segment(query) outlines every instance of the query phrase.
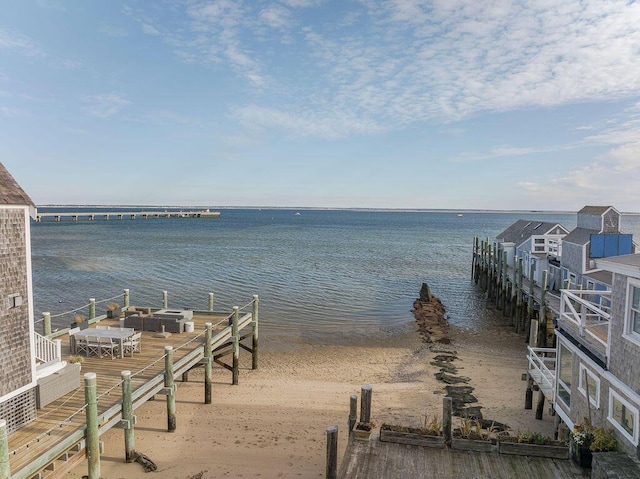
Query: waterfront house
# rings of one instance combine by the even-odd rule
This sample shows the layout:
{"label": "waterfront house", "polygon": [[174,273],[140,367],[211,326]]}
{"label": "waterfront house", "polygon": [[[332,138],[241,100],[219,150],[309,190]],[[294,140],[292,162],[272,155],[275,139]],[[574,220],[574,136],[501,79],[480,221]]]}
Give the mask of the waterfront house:
{"label": "waterfront house", "polygon": [[0,162],[0,257],[2,262],[0,270],[0,358],[2,365],[0,372],[0,418],[7,420],[7,430],[12,431],[36,418],[36,369],[35,350],[33,342],[34,335],[33,312],[30,238],[30,218],[35,218],[36,210],[33,202]]}
{"label": "waterfront house", "polygon": [[[612,275],[611,291],[596,294],[579,290],[562,290],[561,307],[556,333],[557,337],[555,375],[554,408],[560,418],[570,429],[586,417],[596,426],[612,428],[620,450],[640,458],[639,440],[640,434],[640,376],[637,372],[640,368],[640,253],[596,258],[592,267]],[[608,296],[611,309],[601,308],[601,295]]]}
{"label": "waterfront house", "polygon": [[502,258],[505,252],[508,265],[514,265],[514,258],[523,259],[523,267],[525,276],[529,277],[531,265],[534,269],[533,280],[538,284],[541,280],[542,271],[546,270],[550,272],[550,277],[553,278],[553,267],[560,274],[560,260],[562,253],[562,240],[569,232],[565,227],[558,223],[525,220],[520,219],[496,236],[494,244]]}

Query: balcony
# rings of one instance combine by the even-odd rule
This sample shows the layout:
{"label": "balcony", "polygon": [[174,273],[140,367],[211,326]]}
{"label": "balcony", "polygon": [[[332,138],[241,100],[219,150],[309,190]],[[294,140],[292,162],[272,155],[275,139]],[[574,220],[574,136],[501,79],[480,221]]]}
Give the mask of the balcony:
{"label": "balcony", "polygon": [[611,291],[577,290],[561,290],[560,312],[559,323],[560,327],[567,332],[591,352],[605,361],[608,353],[608,348],[610,327],[610,307]]}

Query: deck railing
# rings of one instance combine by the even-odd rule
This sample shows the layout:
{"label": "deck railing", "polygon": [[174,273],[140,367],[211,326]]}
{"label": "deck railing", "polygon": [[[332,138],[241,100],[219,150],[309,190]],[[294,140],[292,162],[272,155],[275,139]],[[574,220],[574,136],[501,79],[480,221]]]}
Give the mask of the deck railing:
{"label": "deck railing", "polygon": [[61,340],[58,339],[54,340],[49,339],[34,331],[34,343],[36,360],[42,363],[48,363],[56,361],[60,361],[62,357]]}
{"label": "deck railing", "polygon": [[609,324],[611,316],[609,312],[609,307],[611,295],[611,291],[575,290],[561,290],[561,300],[560,317],[578,326],[581,337],[586,335],[585,334],[606,348],[608,343],[609,333]]}
{"label": "deck railing", "polygon": [[538,385],[543,393],[550,398],[554,399],[556,367],[556,348],[535,348],[529,346],[527,358],[528,362],[528,370],[531,377]]}

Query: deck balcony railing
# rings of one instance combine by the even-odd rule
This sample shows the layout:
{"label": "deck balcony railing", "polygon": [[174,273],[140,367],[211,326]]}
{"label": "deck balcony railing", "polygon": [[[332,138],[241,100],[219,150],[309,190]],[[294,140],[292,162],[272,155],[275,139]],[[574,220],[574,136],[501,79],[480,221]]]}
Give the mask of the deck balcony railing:
{"label": "deck balcony railing", "polygon": [[530,376],[539,387],[546,397],[553,402],[554,398],[556,369],[556,348],[537,348],[529,346],[527,358],[528,362],[528,371]]}
{"label": "deck balcony railing", "polygon": [[51,340],[44,336],[36,332],[34,332],[35,355],[38,362],[45,364],[61,360],[62,356],[61,347],[61,342],[59,339],[55,340]]}
{"label": "deck balcony railing", "polygon": [[561,320],[566,320],[577,326],[580,336],[584,336],[607,348],[609,336],[610,312],[610,305],[611,291],[577,290],[561,290],[560,316]]}

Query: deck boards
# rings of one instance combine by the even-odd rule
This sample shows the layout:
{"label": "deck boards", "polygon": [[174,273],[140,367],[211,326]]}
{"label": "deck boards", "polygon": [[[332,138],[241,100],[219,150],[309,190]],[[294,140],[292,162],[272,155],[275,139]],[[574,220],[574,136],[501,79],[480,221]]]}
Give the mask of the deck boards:
{"label": "deck boards", "polygon": [[370,442],[356,441],[349,444],[345,453],[338,478],[343,479],[400,479],[409,478],[432,479],[478,479],[482,478],[501,479],[580,479],[590,477],[590,470],[584,471],[569,460],[562,460],[489,453],[480,453],[446,449],[439,449],[393,443],[381,442],[373,438]]}
{"label": "deck boards", "polygon": [[[134,391],[164,370],[164,346],[174,346],[174,363],[195,349],[203,346],[205,323],[210,322],[214,324],[213,334],[227,326],[225,319],[227,314],[194,314],[195,331],[191,333],[172,334],[167,338],[156,338],[154,332],[143,332],[141,353],[135,353],[133,357],[118,358],[92,356],[85,359],[80,373],[95,372],[97,377],[98,411],[99,415],[121,400],[121,372],[128,369],[132,374],[132,387]],[[38,410],[37,419],[9,435],[10,467],[13,474],[37,458],[62,439],[71,435],[85,424],[84,401],[84,389],[81,381],[81,387]],[[63,360],[70,355],[69,335],[59,337],[62,341]],[[104,319],[99,323],[119,327],[119,319]]]}

